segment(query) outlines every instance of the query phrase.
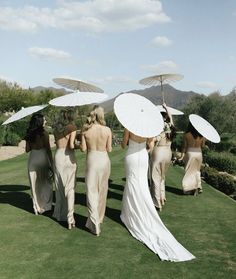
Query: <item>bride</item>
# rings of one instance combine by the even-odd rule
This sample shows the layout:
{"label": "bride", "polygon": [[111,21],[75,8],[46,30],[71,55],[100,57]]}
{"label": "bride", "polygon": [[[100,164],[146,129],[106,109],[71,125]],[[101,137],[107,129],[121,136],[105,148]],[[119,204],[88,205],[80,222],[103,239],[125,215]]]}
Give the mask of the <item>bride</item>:
{"label": "bride", "polygon": [[150,146],[152,139],[137,136],[125,128],[123,140],[121,145],[124,149],[128,143],[128,148],[125,159],[126,171],[126,184],[122,202],[121,219],[133,237],[137,239],[146,245],[150,249],[159,256],[161,260],[174,261],[172,262],[187,261],[196,258],[180,244],[173,236],[165,226],[161,220],[155,208],[149,191],[147,178],[148,166],[148,154],[146,146]]}

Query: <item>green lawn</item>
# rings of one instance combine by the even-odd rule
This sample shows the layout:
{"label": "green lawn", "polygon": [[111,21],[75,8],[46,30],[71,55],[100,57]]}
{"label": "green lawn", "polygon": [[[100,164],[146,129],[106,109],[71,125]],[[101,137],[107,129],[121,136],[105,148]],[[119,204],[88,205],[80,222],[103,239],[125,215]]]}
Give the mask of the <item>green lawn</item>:
{"label": "green lawn", "polygon": [[78,161],[75,213],[77,228],[71,231],[67,230],[64,224],[60,224],[51,218],[51,214],[36,217],[33,213],[27,171],[27,155],[23,155],[16,158],[0,162],[0,278],[21,278],[108,278],[159,278],[172,279],[184,278],[188,279],[197,278],[236,278],[236,231],[235,227],[236,205],[234,201],[208,185],[203,183],[204,193],[196,197],[182,195],[181,182],[184,170],[179,167],[170,167],[167,177],[167,203],[160,215],[166,225],[174,235],[197,259],[189,262],[172,263],[168,262],[161,262],[158,257],[142,244],[133,238],[122,224],[119,218],[124,183],[124,151],[116,147],[110,155],[112,163],[112,170],[107,203],[106,216],[100,237],[94,236],[85,230],[84,226],[87,214],[85,193],[84,174],[85,155],[77,151]]}

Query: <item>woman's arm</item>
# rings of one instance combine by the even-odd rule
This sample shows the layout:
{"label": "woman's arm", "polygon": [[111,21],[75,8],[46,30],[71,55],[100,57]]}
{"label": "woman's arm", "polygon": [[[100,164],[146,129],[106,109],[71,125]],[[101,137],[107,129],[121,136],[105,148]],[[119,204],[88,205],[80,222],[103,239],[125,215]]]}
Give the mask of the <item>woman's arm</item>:
{"label": "woman's arm", "polygon": [[182,153],[180,158],[179,159],[179,160],[183,160],[184,157],[187,149],[187,138],[185,133],[183,140],[182,147]]}
{"label": "woman's arm", "polygon": [[123,140],[121,144],[121,147],[124,149],[128,143],[129,139],[129,132],[125,127],[124,131]]}
{"label": "woman's arm", "polygon": [[155,138],[148,138],[146,143],[147,145],[147,147],[150,153],[152,153],[155,143]]}
{"label": "woman's arm", "polygon": [[51,149],[50,144],[49,138],[49,134],[46,132],[44,132],[44,145],[46,149],[50,165],[51,165],[52,168],[53,166],[53,161]]}
{"label": "woman's arm", "polygon": [[112,133],[110,129],[111,128],[107,128],[109,129],[109,135],[107,141],[106,148],[107,152],[111,152],[112,150]]}
{"label": "woman's arm", "polygon": [[75,143],[76,135],[76,131],[77,130],[73,131],[70,133],[69,144],[69,148],[71,149],[75,149]]}
{"label": "woman's arm", "polygon": [[169,110],[168,109],[166,104],[164,102],[162,105],[164,109],[165,109],[168,116],[170,120],[170,123],[173,127],[174,125],[174,124],[172,116]]}
{"label": "woman's arm", "polygon": [[31,151],[31,147],[29,141],[26,140],[26,144],[25,149],[26,153],[27,153]]}
{"label": "woman's arm", "polygon": [[87,146],[85,136],[83,132],[81,135],[80,149],[83,153],[84,152],[87,150]]}

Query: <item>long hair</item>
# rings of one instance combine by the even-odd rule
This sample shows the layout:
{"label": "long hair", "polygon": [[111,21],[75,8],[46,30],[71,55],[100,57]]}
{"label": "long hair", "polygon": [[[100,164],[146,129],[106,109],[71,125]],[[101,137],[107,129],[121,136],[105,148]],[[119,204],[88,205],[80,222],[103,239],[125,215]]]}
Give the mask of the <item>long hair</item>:
{"label": "long hair", "polygon": [[92,110],[87,117],[87,120],[83,127],[83,131],[87,131],[93,124],[99,124],[103,126],[106,126],[106,123],[104,117],[104,109],[101,107],[97,105],[95,105]]}
{"label": "long hair", "polygon": [[55,121],[52,126],[54,132],[59,133],[59,134],[64,132],[67,125],[74,122],[74,114],[75,114],[73,109],[62,109],[58,114],[55,119]]}
{"label": "long hair", "polygon": [[167,112],[161,112],[162,118],[163,116],[164,124],[164,130],[166,137],[169,141],[172,141],[176,135],[176,130],[175,126],[171,125],[170,121],[170,117],[168,116]]}
{"label": "long hair", "polygon": [[198,137],[202,138],[203,137],[194,127],[191,123],[190,121],[187,128],[187,131],[185,132],[190,132],[196,140],[197,136]]}
{"label": "long hair", "polygon": [[29,123],[29,126],[26,132],[25,140],[28,141],[34,142],[37,136],[37,135],[42,136],[44,132],[44,126],[43,128],[44,122],[44,116],[40,113],[36,113],[34,114],[33,114]]}

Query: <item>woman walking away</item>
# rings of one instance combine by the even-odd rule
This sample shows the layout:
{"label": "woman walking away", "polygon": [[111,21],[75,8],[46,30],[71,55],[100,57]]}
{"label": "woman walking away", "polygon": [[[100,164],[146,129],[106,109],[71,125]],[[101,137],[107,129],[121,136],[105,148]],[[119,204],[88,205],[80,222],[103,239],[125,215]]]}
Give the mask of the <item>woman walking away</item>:
{"label": "woman walking away", "polygon": [[164,122],[164,129],[162,133],[153,139],[154,143],[154,147],[151,153],[151,171],[152,179],[151,188],[151,192],[154,204],[161,212],[162,207],[165,203],[166,199],[165,188],[165,175],[167,171],[171,161],[172,156],[171,145],[173,139],[175,135],[175,129],[172,118],[165,103],[163,105],[165,112],[161,112]]}
{"label": "woman walking away", "polygon": [[52,186],[51,181],[49,175],[50,170],[52,170],[53,163],[49,140],[49,134],[44,130],[44,126],[46,122],[43,115],[39,113],[35,113],[32,117],[29,124],[25,138],[26,142],[26,152],[30,152],[28,160],[28,173],[31,189],[32,198],[33,204],[33,208],[36,215],[41,214],[46,211],[51,210],[52,202]]}
{"label": "woman walking away", "polygon": [[192,254],[183,247],[174,237],[165,226],[161,220],[156,210],[152,200],[148,186],[147,174],[148,172],[148,153],[146,149],[147,144],[150,148],[151,139],[138,136],[125,129],[122,145],[123,149],[128,144],[125,160],[126,176],[126,183],[122,202],[121,219],[133,237],[145,244],[150,249],[155,253],[158,254],[161,260],[173,261],[175,262],[191,260],[195,258]]}
{"label": "woman walking away", "polygon": [[102,107],[95,106],[89,115],[87,119],[87,123],[84,125],[81,140],[81,149],[83,152],[87,151],[86,168],[86,178],[85,176],[87,200],[88,216],[86,226],[93,234],[99,236],[101,230],[100,225],[103,221],[105,213],[107,192],[108,192],[108,181],[110,174],[110,160],[107,153],[112,151],[112,134],[110,128],[106,126],[104,118],[104,112]]}
{"label": "woman walking away", "polygon": [[202,149],[205,144],[205,139],[193,126],[190,121],[187,130],[184,136],[183,141],[182,154],[179,160],[184,160],[185,164],[185,174],[182,181],[183,193],[186,194],[192,194],[196,195],[202,192],[201,175],[200,171],[202,162]]}
{"label": "woman walking away", "polygon": [[55,176],[56,196],[56,200],[53,217],[60,221],[67,221],[69,230],[75,227],[74,210],[75,191],[76,177],[76,173],[77,167],[74,149],[75,149],[76,127],[74,123],[74,111],[70,109],[63,109],[59,114],[57,119],[53,126],[54,130],[54,135],[57,149],[55,155]]}

